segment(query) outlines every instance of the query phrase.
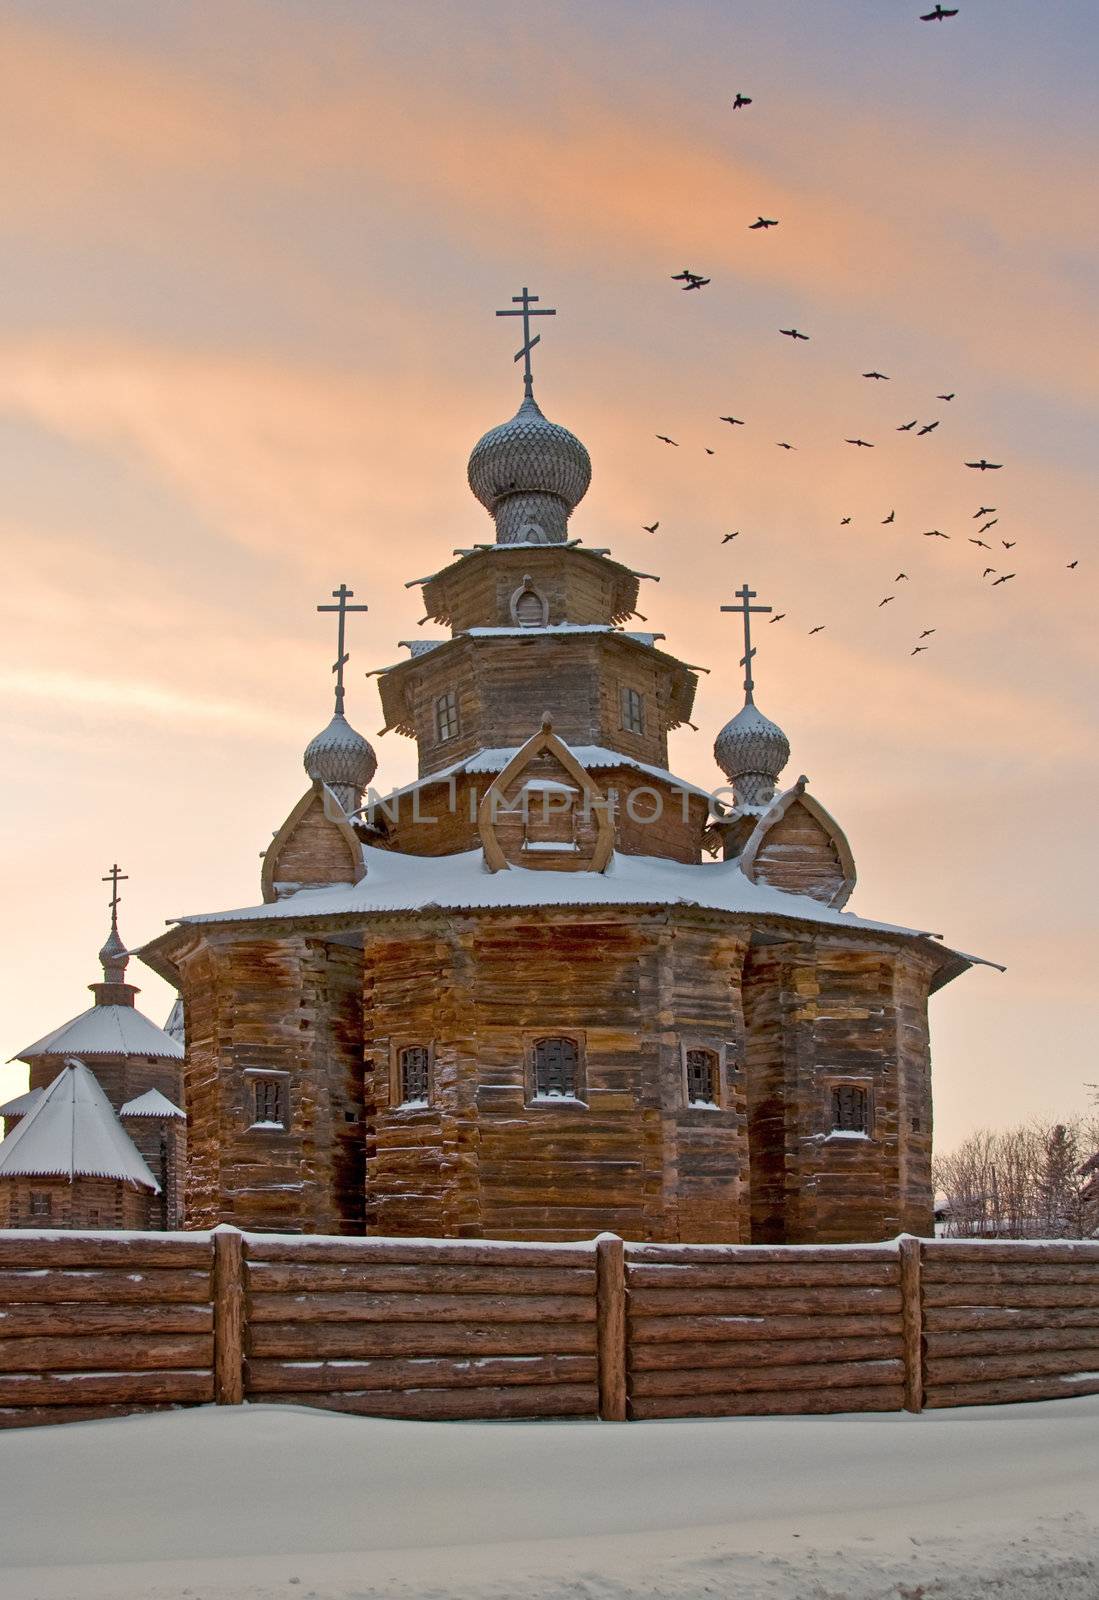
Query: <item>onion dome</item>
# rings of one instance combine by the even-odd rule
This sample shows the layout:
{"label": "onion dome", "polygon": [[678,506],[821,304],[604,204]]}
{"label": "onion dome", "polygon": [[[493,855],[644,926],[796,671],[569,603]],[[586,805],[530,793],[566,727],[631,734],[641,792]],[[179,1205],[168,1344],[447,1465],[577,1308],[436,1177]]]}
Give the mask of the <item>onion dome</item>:
{"label": "onion dome", "polygon": [[363,794],[377,770],[377,757],[369,741],[352,728],[342,713],[336,713],[324,730],[311,741],[304,752],[303,763],[309,777],[331,788],[348,814],[359,807]]}
{"label": "onion dome", "polygon": [[783,731],[759,711],[749,695],[745,705],[719,732],[714,745],[715,760],[733,784],[737,806],[766,806],[773,798],[776,780],[789,760],[790,745]]}
{"label": "onion dome", "polygon": [[119,934],[117,925],[113,922],[107,939],[98,955],[106,983],[124,983],[129,953]]}
{"label": "onion dome", "polygon": [[588,450],[570,430],[547,420],[529,392],[513,419],[488,431],[475,445],[468,463],[468,479],[474,495],[496,519],[497,543],[563,543],[567,538],[567,519],[587,491],[592,474]]}

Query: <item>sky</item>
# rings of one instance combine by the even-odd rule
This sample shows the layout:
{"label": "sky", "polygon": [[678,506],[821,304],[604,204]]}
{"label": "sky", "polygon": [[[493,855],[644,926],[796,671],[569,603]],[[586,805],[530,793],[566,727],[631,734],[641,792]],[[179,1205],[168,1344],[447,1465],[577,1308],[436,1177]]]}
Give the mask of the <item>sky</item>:
{"label": "sky", "polygon": [[[136,947],[174,915],[256,903],[261,850],[305,788],[300,752],[330,714],[332,630],[313,608],[344,580],[371,609],[351,622],[348,715],[378,748],[380,787],[415,775],[415,745],[382,726],[372,668],[399,660],[422,615],[415,580],[493,529],[464,480],[471,445],[517,408],[516,325],[493,317],[525,283],[558,311],[535,354],[539,403],[588,444],[594,479],[570,531],[649,573],[640,606],[672,652],[704,666],[693,721],[671,737],[671,768],[696,783],[714,785],[713,736],[740,704],[740,634],[719,608],[745,580],[784,617],[758,637],[756,702],[791,738],[791,766],[846,829],[860,873],[853,911],[934,932],[1009,969],[970,971],[931,1000],[937,1139],[944,1149],[978,1126],[1082,1112],[1099,1071],[1091,1038],[1098,951],[1096,785],[1096,242],[1094,90],[1099,14],[1092,0],[959,0],[956,19],[922,24],[918,0],[546,0],[534,9],[491,0],[406,0],[398,7],[345,0],[0,0],[0,261],[0,541],[0,713],[8,756],[0,847],[7,905],[0,1055],[6,1058],[83,1008],[108,920],[102,874],[123,864],[122,936]],[[163,1021],[172,992],[135,961],[140,1006]],[[989,552],[972,545],[981,505],[997,507]],[[670,275],[688,266],[712,279],[684,295]],[[0,1068],[0,1092],[18,1092],[25,1070]]]}

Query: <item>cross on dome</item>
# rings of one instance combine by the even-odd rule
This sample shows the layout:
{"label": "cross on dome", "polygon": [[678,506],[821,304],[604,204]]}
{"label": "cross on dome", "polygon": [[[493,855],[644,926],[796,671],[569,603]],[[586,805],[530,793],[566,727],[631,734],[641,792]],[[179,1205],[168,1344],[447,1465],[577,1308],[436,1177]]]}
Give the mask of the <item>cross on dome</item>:
{"label": "cross on dome", "polygon": [[316,606],[317,613],[337,613],[337,658],[331,669],[336,675],[334,715],[329,725],[309,743],[302,759],[310,779],[330,787],[346,811],[350,812],[358,807],[363,792],[377,769],[377,759],[368,741],[348,724],[344,715],[345,684],[344,669],[350,658],[345,646],[347,615],[352,612],[366,612],[369,608],[366,604],[350,605],[354,592],[342,581],[337,590],[331,592],[335,604],[322,603]]}
{"label": "cross on dome", "polygon": [[115,862],[101,881],[105,883],[110,882],[112,886],[112,896],[109,902],[112,922],[112,932],[117,933],[117,909],[121,898],[118,892],[118,884],[122,881],[128,881],[128,875],[122,873],[120,867]]}
{"label": "cross on dome", "polygon": [[524,359],[524,393],[527,398],[533,398],[533,382],[530,355],[535,345],[540,342],[541,334],[530,336],[530,320],[532,316],[546,315],[551,316],[556,315],[556,310],[542,307],[531,309],[540,297],[529,293],[528,289],[524,286],[520,295],[512,297],[513,303],[518,305],[520,309],[497,310],[495,316],[500,317],[522,316],[523,322],[523,347],[514,355],[514,362]]}
{"label": "cross on dome", "polygon": [[755,650],[751,642],[751,616],[773,612],[770,605],[751,605],[757,594],[745,583],[736,593],[738,604],[721,606],[722,613],[740,613],[743,619],[745,653],[740,663],[745,669],[744,687],[745,705],[721,730],[715,739],[714,754],[718,764],[733,784],[737,807],[758,811],[767,806],[773,797],[777,779],[789,759],[790,747],[785,735],[779,727],[760,713],[754,702],[752,664]]}
{"label": "cross on dome", "polygon": [[745,654],[740,663],[745,669],[744,687],[747,704],[753,703],[754,682],[751,663],[756,651],[751,644],[750,623],[752,614],[765,614],[773,612],[773,607],[769,605],[754,606],[749,603],[757,597],[757,592],[750,590],[746,583],[736,593],[740,605],[723,605],[720,610],[725,613],[741,613],[743,617]]}

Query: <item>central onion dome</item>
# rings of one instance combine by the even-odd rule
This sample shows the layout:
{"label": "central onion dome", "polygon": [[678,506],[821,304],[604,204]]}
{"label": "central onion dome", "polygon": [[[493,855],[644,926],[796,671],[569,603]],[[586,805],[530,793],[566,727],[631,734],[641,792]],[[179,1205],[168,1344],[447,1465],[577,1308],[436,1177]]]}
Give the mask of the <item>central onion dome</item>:
{"label": "central onion dome", "polygon": [[790,758],[790,745],[783,731],[760,712],[749,695],[746,705],[718,732],[714,747],[715,759],[733,785],[737,806],[766,806],[773,799],[776,781]]}
{"label": "central onion dome", "polygon": [[377,769],[377,757],[369,741],[350,726],[343,714],[337,712],[324,730],[311,741],[304,752],[303,763],[309,777],[324,784],[333,790],[346,812],[356,811]]}
{"label": "central onion dome", "polygon": [[486,432],[473,448],[468,465],[468,479],[474,495],[495,518],[497,543],[565,543],[568,517],[590,487],[591,461],[585,446],[570,430],[547,420],[529,393],[512,419]]}

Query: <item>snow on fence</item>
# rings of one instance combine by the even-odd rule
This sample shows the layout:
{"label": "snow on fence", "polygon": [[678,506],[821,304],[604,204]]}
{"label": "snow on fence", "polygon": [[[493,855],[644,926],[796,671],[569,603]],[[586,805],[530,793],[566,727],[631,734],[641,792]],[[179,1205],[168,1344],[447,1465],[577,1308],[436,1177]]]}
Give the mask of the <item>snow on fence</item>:
{"label": "snow on fence", "polygon": [[1099,1243],[927,1241],[912,1238],[866,1246],[743,1246],[626,1244],[612,1235],[578,1244],[263,1235],[224,1229],[190,1235],[0,1232],[0,1424],[11,1426],[197,1403],[281,1402],[417,1419],[583,1416],[607,1419],[910,1409],[1099,1393]]}

